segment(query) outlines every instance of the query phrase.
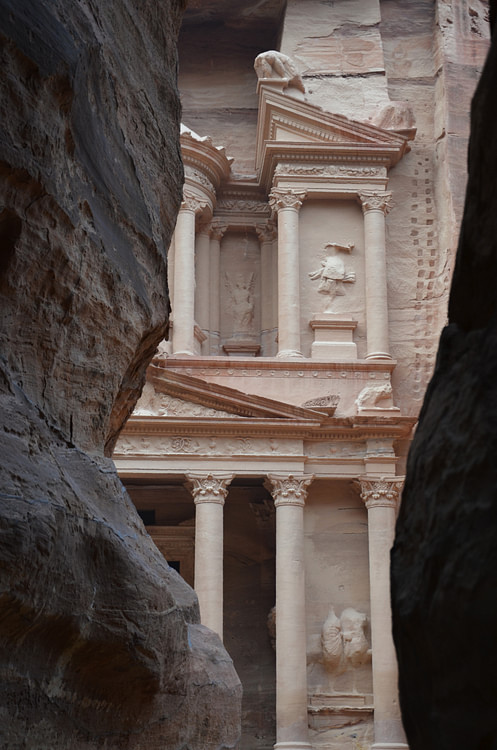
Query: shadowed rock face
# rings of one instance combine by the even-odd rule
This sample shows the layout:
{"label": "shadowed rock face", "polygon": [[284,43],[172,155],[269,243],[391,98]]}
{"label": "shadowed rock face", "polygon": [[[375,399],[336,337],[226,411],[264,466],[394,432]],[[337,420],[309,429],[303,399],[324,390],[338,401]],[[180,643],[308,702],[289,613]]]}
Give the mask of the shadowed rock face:
{"label": "shadowed rock face", "polygon": [[[427,392],[416,436],[409,455],[407,477],[392,556],[393,627],[399,662],[401,700],[404,722],[411,750],[470,748],[484,750],[497,747],[495,708],[497,704],[497,484],[497,248],[497,98],[497,45],[494,39],[472,108],[468,188],[449,308],[449,324],[442,334],[435,373]],[[491,24],[495,16],[495,3],[491,3]]]}
{"label": "shadowed rock face", "polygon": [[165,257],[181,196],[182,172],[179,150],[179,107],[176,88],[176,39],[182,8],[181,0],[52,1],[0,0],[0,306],[2,323],[0,337],[0,746],[34,748],[233,748],[238,737],[240,688],[234,669],[217,636],[199,625],[196,596],[167,564],[150,541],[107,456],[142,387],[145,369],[167,326],[168,306]]}

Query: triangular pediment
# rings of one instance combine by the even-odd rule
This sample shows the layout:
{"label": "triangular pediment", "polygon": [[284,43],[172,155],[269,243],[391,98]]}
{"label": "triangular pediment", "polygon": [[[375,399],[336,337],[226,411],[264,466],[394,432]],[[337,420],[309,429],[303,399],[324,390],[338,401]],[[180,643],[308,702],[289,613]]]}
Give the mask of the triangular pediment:
{"label": "triangular pediment", "polygon": [[361,154],[378,152],[385,154],[385,164],[389,166],[397,162],[409,148],[407,139],[403,136],[368,123],[359,122],[338,114],[327,112],[317,106],[284,93],[262,87],[260,93],[258,129],[257,138],[257,166],[261,168],[267,148],[275,144],[294,144],[328,146],[332,155],[334,147],[340,146],[343,154],[343,146],[360,147]]}
{"label": "triangular pediment", "polygon": [[137,419],[150,417],[196,419],[228,419],[239,418],[279,420],[306,420],[315,421],[325,416],[318,410],[300,407],[260,396],[245,393],[233,388],[208,382],[202,379],[171,371],[159,366],[151,365],[147,373],[147,381],[132,417]]}

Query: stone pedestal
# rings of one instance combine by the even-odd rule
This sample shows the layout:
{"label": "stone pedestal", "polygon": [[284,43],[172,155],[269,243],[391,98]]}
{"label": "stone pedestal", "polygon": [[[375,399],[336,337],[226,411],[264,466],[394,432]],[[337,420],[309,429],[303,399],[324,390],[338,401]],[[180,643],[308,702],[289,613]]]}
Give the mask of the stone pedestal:
{"label": "stone pedestal", "polygon": [[311,348],[311,358],[329,360],[357,360],[357,347],[353,340],[353,334],[358,322],[350,317],[328,312],[321,312],[313,315],[310,325],[314,332],[314,342]]}
{"label": "stone pedestal", "polygon": [[225,343],[222,347],[228,356],[243,357],[255,357],[259,355],[261,347],[257,342],[253,341],[233,338]]}
{"label": "stone pedestal", "polygon": [[308,741],[307,688],[307,676],[305,598],[304,541],[303,514],[307,488],[313,477],[287,475],[268,475],[276,509],[276,709],[277,741],[274,750],[310,750],[311,746]]}

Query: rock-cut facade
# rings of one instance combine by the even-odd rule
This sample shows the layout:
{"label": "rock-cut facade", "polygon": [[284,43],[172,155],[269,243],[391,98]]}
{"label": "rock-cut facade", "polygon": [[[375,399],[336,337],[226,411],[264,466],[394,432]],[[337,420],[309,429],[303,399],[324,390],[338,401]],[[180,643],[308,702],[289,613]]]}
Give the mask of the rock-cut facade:
{"label": "rock-cut facade", "polygon": [[266,13],[249,3],[216,16],[215,3],[187,11],[180,39],[180,86],[184,108],[181,144],[185,173],[183,198],[167,260],[172,311],[170,329],[150,367],[141,400],[118,441],[114,455],[118,471],[160,551],[198,593],[202,622],[222,637],[244,687],[241,748],[249,750],[407,749],[398,704],[396,659],[391,635],[389,555],[402,488],[405,458],[435,356],[438,335],[444,321],[464,190],[469,101],[489,43],[485,2],[431,2],[290,0]]}

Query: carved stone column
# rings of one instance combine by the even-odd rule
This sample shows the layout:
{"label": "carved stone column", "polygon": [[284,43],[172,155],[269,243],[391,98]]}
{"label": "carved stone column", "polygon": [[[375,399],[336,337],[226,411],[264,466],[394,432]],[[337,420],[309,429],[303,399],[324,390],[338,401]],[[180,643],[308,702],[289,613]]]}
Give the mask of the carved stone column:
{"label": "carved stone column", "polygon": [[389,334],[385,237],[385,215],[390,210],[391,192],[362,192],[360,196],[364,217],[365,255],[366,308],[367,330],[367,359],[390,359],[389,348]]}
{"label": "carved stone column", "polygon": [[398,676],[397,663],[392,634],[390,591],[390,550],[393,544],[395,527],[396,511],[403,485],[403,478],[396,477],[380,478],[363,478],[359,480],[361,497],[368,510],[368,527],[370,583],[372,653],[374,708],[374,728],[375,740],[372,747],[376,750],[403,750],[407,748],[401,717],[398,695]]}
{"label": "carved stone column", "polygon": [[307,489],[313,477],[277,474],[268,476],[276,509],[276,712],[277,734],[276,750],[309,750],[308,730],[306,662],[306,649],[304,539],[303,515]]}
{"label": "carved stone column", "polygon": [[223,236],[227,229],[227,225],[223,225],[218,222],[211,223],[210,244],[210,321],[209,326],[210,330],[209,353],[215,355],[220,353],[220,244]]}
{"label": "carved stone column", "polygon": [[256,225],[256,232],[260,243],[261,261],[261,347],[263,356],[272,356],[272,350],[271,344],[275,334],[275,321],[273,318],[273,302],[275,291],[274,287],[275,281],[273,274],[273,242],[276,236],[276,232],[274,224],[269,221],[264,224]]}
{"label": "carved stone column", "polygon": [[192,356],[194,352],[194,313],[195,291],[195,215],[208,205],[191,194],[185,192],[178,216],[175,231],[174,295],[175,305],[173,312],[173,355],[178,356]]}
{"label": "carved stone column", "polygon": [[297,357],[302,357],[300,349],[300,274],[299,251],[299,210],[307,193],[301,191],[274,189],[269,196],[270,207],[278,213],[278,338],[279,344],[277,356],[282,358]]}
{"label": "carved stone column", "polygon": [[216,472],[207,474],[192,473],[187,476],[196,507],[195,524],[195,590],[199,600],[201,623],[218,633],[221,639],[223,638],[223,506],[233,475]]}
{"label": "carved stone column", "polygon": [[204,223],[200,227],[197,233],[195,245],[195,253],[196,257],[195,270],[196,285],[195,292],[195,318],[197,323],[207,338],[203,343],[203,354],[208,354],[208,342],[210,322],[210,231],[211,227],[209,223]]}

